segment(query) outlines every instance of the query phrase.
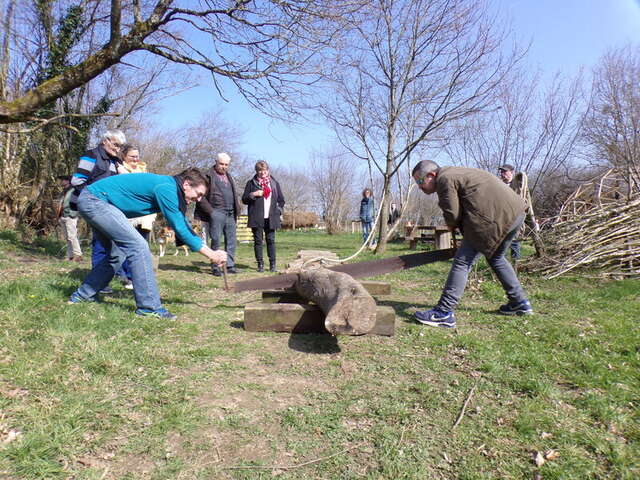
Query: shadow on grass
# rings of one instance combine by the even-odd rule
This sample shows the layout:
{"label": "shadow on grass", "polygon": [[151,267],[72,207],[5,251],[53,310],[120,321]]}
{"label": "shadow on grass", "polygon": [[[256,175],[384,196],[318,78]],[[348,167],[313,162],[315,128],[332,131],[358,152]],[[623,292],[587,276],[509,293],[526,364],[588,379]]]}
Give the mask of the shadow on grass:
{"label": "shadow on grass", "polygon": [[337,337],[327,334],[291,334],[289,341],[289,347],[293,350],[305,353],[322,354],[330,354],[339,353],[341,350],[338,344]]}
{"label": "shadow on grass", "polygon": [[64,242],[52,237],[35,236],[36,238],[24,240],[18,232],[10,230],[2,230],[0,233],[0,241],[9,244],[15,249],[15,253],[20,253],[34,255],[42,255],[50,257],[59,258],[63,256],[66,247]]}
{"label": "shadow on grass", "polygon": [[406,323],[415,323],[413,312],[409,312],[408,310],[417,308],[420,309],[432,308],[424,304],[420,304],[403,302],[387,300],[380,300],[376,303],[380,306],[389,306],[393,308],[396,316],[402,319]]}
{"label": "shadow on grass", "polygon": [[[288,342],[290,349],[305,353],[322,354],[330,354],[339,353],[341,350],[338,344],[337,337],[324,333],[313,333],[309,334],[291,334]],[[233,328],[240,329],[244,329],[244,322],[240,321],[233,321],[228,324]]]}
{"label": "shadow on grass", "polygon": [[158,266],[158,270],[167,271],[177,270],[181,271],[185,271],[195,273],[204,273],[203,269],[209,267],[203,262],[200,262],[189,265],[172,264],[161,264]]}

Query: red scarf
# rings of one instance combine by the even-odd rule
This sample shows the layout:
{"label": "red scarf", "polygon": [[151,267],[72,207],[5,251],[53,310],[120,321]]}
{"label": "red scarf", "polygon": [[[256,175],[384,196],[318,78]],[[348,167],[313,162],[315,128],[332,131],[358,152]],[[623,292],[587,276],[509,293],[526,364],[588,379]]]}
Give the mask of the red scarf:
{"label": "red scarf", "polygon": [[270,176],[269,176],[262,178],[258,178],[258,182],[260,187],[263,191],[263,197],[264,199],[268,199],[272,191],[270,184]]}

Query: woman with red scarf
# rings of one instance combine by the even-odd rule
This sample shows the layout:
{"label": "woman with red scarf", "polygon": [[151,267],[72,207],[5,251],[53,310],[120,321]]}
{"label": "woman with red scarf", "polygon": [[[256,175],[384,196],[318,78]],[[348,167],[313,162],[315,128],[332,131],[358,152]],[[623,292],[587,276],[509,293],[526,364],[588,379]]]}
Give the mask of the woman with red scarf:
{"label": "woman with red scarf", "polygon": [[276,271],[275,231],[281,226],[281,216],[285,204],[285,200],[279,184],[274,178],[270,176],[268,163],[264,161],[258,161],[255,166],[256,175],[247,182],[242,198],[243,203],[248,206],[248,225],[252,230],[254,242],[254,251],[259,273],[264,271],[263,250],[263,235],[266,241],[271,273]]}

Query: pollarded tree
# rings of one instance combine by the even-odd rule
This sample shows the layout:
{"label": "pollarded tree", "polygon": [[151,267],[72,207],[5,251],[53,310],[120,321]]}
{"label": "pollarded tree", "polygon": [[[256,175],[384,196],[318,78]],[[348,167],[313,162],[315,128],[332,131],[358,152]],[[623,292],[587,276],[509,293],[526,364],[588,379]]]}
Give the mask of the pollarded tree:
{"label": "pollarded tree", "polygon": [[[325,80],[331,92],[322,105],[324,116],[333,126],[342,143],[355,155],[372,164],[384,180],[384,212],[388,211],[389,192],[393,176],[415,156],[436,131],[448,123],[484,110],[491,106],[495,89],[518,58],[515,53],[504,54],[503,42],[505,35],[489,18],[485,0],[373,0],[361,9],[345,17],[348,24],[345,34],[336,42],[333,61],[326,63],[327,73]],[[377,252],[385,251],[387,225],[386,220],[381,222]]]}

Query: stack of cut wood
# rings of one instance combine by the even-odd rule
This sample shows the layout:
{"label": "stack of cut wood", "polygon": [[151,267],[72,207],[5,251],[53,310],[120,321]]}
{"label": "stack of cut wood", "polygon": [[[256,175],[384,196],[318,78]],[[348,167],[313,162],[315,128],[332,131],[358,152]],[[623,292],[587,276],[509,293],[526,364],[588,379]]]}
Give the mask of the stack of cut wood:
{"label": "stack of cut wood", "polygon": [[640,194],[634,197],[610,203],[597,202],[589,209],[585,208],[573,215],[567,215],[568,208],[564,210],[564,216],[544,236],[546,253],[543,257],[530,259],[522,266],[529,271],[540,273],[550,279],[577,269],[589,269],[602,276],[621,277],[640,277]]}

